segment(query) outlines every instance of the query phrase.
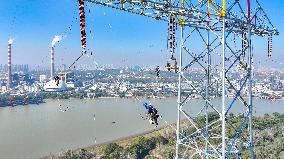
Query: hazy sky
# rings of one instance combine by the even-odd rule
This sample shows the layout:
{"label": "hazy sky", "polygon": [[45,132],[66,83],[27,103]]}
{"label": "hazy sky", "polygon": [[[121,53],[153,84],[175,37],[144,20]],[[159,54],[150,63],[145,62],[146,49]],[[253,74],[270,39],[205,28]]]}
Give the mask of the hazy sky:
{"label": "hazy sky", "polygon": [[[0,63],[6,63],[7,59],[7,42],[10,36],[15,39],[13,47],[13,63],[21,64],[26,63],[33,65],[49,65],[50,57],[50,47],[53,37],[58,34],[66,35],[66,38],[56,45],[56,64],[59,65],[65,64],[69,65],[80,55],[80,37],[79,32],[77,0],[0,0]],[[86,9],[90,8],[91,14],[86,13],[86,18],[88,37],[88,46],[94,50],[94,57],[82,59],[81,62],[92,64],[94,58],[100,64],[133,65],[135,64],[142,65],[164,64],[169,56],[165,50],[166,48],[167,23],[161,22],[116,10],[113,10],[92,4],[88,5]],[[284,46],[284,36],[281,35],[284,33],[284,3],[280,0],[260,0],[266,8],[266,12],[271,18],[274,25],[280,30],[280,36],[273,38],[273,58],[284,62],[283,54]],[[265,58],[267,57],[266,46],[266,37],[265,40],[259,41],[254,46],[256,60]],[[92,35],[89,34],[89,30],[92,30]],[[71,26],[71,31],[68,30]]]}

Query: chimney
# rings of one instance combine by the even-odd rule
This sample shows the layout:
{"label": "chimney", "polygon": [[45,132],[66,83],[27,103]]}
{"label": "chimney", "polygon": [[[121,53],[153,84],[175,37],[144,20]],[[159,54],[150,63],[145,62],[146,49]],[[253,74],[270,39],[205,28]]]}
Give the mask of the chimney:
{"label": "chimney", "polygon": [[8,81],[7,85],[9,89],[11,87],[12,79],[12,75],[11,60],[11,45],[13,44],[9,43],[8,46]]}
{"label": "chimney", "polygon": [[53,78],[55,74],[54,61],[54,54],[55,44],[60,41],[64,38],[62,35],[55,35],[55,36],[52,41],[51,46],[51,80]]}
{"label": "chimney", "polygon": [[52,45],[51,50],[51,78],[55,77],[54,76],[54,48]]}

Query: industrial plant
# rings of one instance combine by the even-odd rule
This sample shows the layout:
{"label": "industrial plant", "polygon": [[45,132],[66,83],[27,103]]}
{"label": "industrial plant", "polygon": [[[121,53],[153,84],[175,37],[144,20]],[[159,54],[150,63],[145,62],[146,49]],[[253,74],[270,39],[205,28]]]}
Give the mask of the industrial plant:
{"label": "industrial plant", "polygon": [[33,92],[43,92],[41,91],[50,92],[64,92],[68,91],[68,88],[74,89],[75,87],[79,87],[75,80],[74,73],[70,72],[55,72],[55,66],[54,62],[55,56],[55,44],[62,40],[64,36],[56,35],[52,41],[51,50],[51,56],[50,75],[44,74],[39,74],[39,79],[37,82],[35,75],[30,73],[28,64],[22,65],[12,65],[12,45],[14,41],[12,38],[8,42],[8,61],[6,65],[0,65],[1,78],[0,79],[0,92],[4,93],[13,94],[19,94]]}

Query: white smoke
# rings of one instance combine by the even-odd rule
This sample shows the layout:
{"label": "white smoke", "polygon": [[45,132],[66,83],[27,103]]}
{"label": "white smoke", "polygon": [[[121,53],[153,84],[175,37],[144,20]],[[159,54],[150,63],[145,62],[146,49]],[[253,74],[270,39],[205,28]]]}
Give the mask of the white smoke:
{"label": "white smoke", "polygon": [[8,42],[8,44],[12,44],[14,41],[14,39],[9,39]]}
{"label": "white smoke", "polygon": [[61,41],[64,37],[61,35],[55,35],[55,36],[52,41],[52,47],[54,47],[57,42]]}

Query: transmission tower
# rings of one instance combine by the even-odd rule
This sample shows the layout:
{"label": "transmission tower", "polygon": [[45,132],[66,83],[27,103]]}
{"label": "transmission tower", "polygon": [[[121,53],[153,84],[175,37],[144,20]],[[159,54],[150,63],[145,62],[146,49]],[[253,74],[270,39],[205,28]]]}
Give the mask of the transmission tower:
{"label": "transmission tower", "polygon": [[[179,46],[179,53],[178,58],[172,57],[175,56],[174,51],[169,51],[172,55],[171,60],[179,59],[178,66],[173,68],[178,69],[179,84],[178,97],[176,139],[176,158],[254,158],[253,147],[253,110],[252,94],[253,72],[252,36],[269,37],[268,56],[271,56],[272,36],[279,34],[277,30],[272,24],[258,0],[192,0],[126,0],[84,0],[92,3],[111,8],[175,24],[179,26],[178,40]],[[194,99],[196,94],[203,100],[203,106],[199,108],[195,105],[188,104],[190,100]],[[195,75],[196,70],[202,71],[202,75]],[[242,107],[236,107],[236,103],[241,103]],[[233,110],[239,113],[235,115],[231,114]],[[177,22],[172,22],[174,17]]]}

